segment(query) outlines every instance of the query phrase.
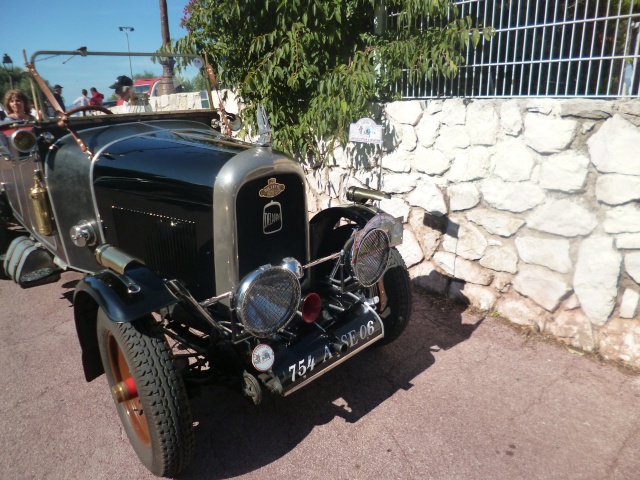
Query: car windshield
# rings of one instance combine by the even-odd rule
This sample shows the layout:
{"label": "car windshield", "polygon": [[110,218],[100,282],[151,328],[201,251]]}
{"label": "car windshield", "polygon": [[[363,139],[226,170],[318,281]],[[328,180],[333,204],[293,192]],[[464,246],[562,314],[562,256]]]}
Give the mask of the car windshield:
{"label": "car windshield", "polygon": [[[211,104],[211,93],[204,63],[200,57],[189,55],[177,55],[167,56],[154,53],[128,53],[90,52],[83,48],[76,51],[41,51],[31,56],[31,61],[47,88],[34,82],[34,89],[26,94],[33,99],[32,114],[42,121],[51,120],[59,116],[50,98],[54,97],[64,111],[88,105],[108,108],[114,114],[144,114],[209,109]],[[86,115],[103,114],[96,109],[78,112],[74,115]],[[157,84],[149,83],[151,79],[161,79]],[[45,92],[50,89],[49,97]]]}

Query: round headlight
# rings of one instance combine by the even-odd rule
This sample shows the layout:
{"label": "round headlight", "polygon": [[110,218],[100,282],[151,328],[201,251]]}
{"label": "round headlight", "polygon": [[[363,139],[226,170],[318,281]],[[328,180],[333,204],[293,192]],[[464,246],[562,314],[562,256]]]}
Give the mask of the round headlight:
{"label": "round headlight", "polygon": [[260,268],[246,276],[239,286],[236,297],[236,307],[238,316],[246,330],[255,335],[261,337],[270,336],[286,325],[295,313],[299,305],[301,296],[300,284],[296,276],[291,270],[281,267],[273,267],[269,265]]}
{"label": "round headlight", "polygon": [[371,229],[355,240],[352,248],[351,257],[351,264],[353,273],[356,278],[363,286],[368,287],[374,285],[385,272],[389,255],[390,244],[389,237],[386,232],[380,229]]}
{"label": "round headlight", "polygon": [[35,134],[30,130],[16,130],[11,137],[12,143],[15,149],[22,153],[30,153],[34,148],[37,142]]}

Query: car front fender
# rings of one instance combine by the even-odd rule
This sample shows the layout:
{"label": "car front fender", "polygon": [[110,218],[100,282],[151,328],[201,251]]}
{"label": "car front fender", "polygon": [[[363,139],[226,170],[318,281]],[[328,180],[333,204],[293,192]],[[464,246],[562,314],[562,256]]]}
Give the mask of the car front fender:
{"label": "car front fender", "polygon": [[351,221],[358,225],[358,227],[363,228],[371,218],[383,211],[371,205],[366,205],[351,204],[349,205],[344,205],[328,208],[318,213],[310,221],[310,229],[312,258],[316,258],[317,252],[320,245],[327,235],[341,219],[346,219]]}
{"label": "car front fender", "polygon": [[[126,278],[108,270],[104,270],[92,275],[88,275],[77,284],[74,294],[74,313],[76,329],[82,352],[82,359],[86,380],[90,381],[98,377],[104,372],[99,352],[96,333],[96,322],[98,309],[102,309],[111,320],[117,323],[123,323],[130,322],[165,307],[177,303],[176,299],[168,290],[162,280],[146,267],[141,264],[127,269]],[[135,293],[129,293],[126,286],[133,283],[140,289]]]}

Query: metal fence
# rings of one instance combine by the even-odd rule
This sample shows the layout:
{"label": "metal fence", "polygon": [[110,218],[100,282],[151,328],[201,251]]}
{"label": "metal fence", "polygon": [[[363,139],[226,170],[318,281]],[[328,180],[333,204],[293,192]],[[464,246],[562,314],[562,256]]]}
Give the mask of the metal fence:
{"label": "metal fence", "polygon": [[[592,98],[621,97],[638,97],[640,82],[640,2],[636,0],[510,0],[502,1],[480,0],[465,0],[456,2],[461,16],[470,16],[477,25],[493,26],[496,34],[489,41],[484,40],[474,49],[470,47],[456,77],[451,79],[421,77],[410,80],[408,72],[396,89],[406,98],[463,97],[485,98],[496,97],[588,97]],[[388,24],[393,29],[395,15],[391,12]],[[430,22],[427,18],[421,28],[427,28]]]}

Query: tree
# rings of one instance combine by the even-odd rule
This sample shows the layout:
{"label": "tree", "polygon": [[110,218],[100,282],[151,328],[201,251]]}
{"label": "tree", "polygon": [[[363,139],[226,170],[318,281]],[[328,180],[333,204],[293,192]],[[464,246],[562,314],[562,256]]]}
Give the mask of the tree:
{"label": "tree", "polygon": [[[258,104],[265,107],[273,130],[275,146],[295,155],[324,159],[337,144],[347,144],[349,124],[370,113],[371,103],[395,99],[393,86],[405,73],[411,78],[425,75],[430,78],[455,75],[463,58],[461,54],[469,43],[476,45],[483,34],[490,37],[491,29],[473,29],[470,18],[459,18],[452,0],[386,0],[386,7],[397,21],[394,28],[383,29],[379,19],[386,19],[384,0],[247,0],[242,2],[213,0],[191,0],[186,7],[182,23],[189,33],[175,44],[176,51],[201,54],[216,68],[218,78],[223,84],[234,87],[246,105],[244,118],[251,124]],[[438,26],[424,26],[423,20],[429,16]],[[380,14],[375,35],[374,22],[376,8]],[[338,143],[324,140],[335,139]]]}
{"label": "tree", "polygon": [[[163,78],[159,87],[159,95],[173,93],[175,90],[173,82],[174,66],[174,58],[166,58],[161,61],[163,69]],[[163,49],[170,46],[171,39],[170,38],[167,9],[167,0],[159,0],[161,31]]]}
{"label": "tree", "polygon": [[18,67],[13,67],[12,69],[6,70],[0,66],[0,102],[4,102],[4,97],[7,91],[11,90],[11,85],[13,88],[20,89],[30,100],[32,96],[31,83],[28,74]]}

